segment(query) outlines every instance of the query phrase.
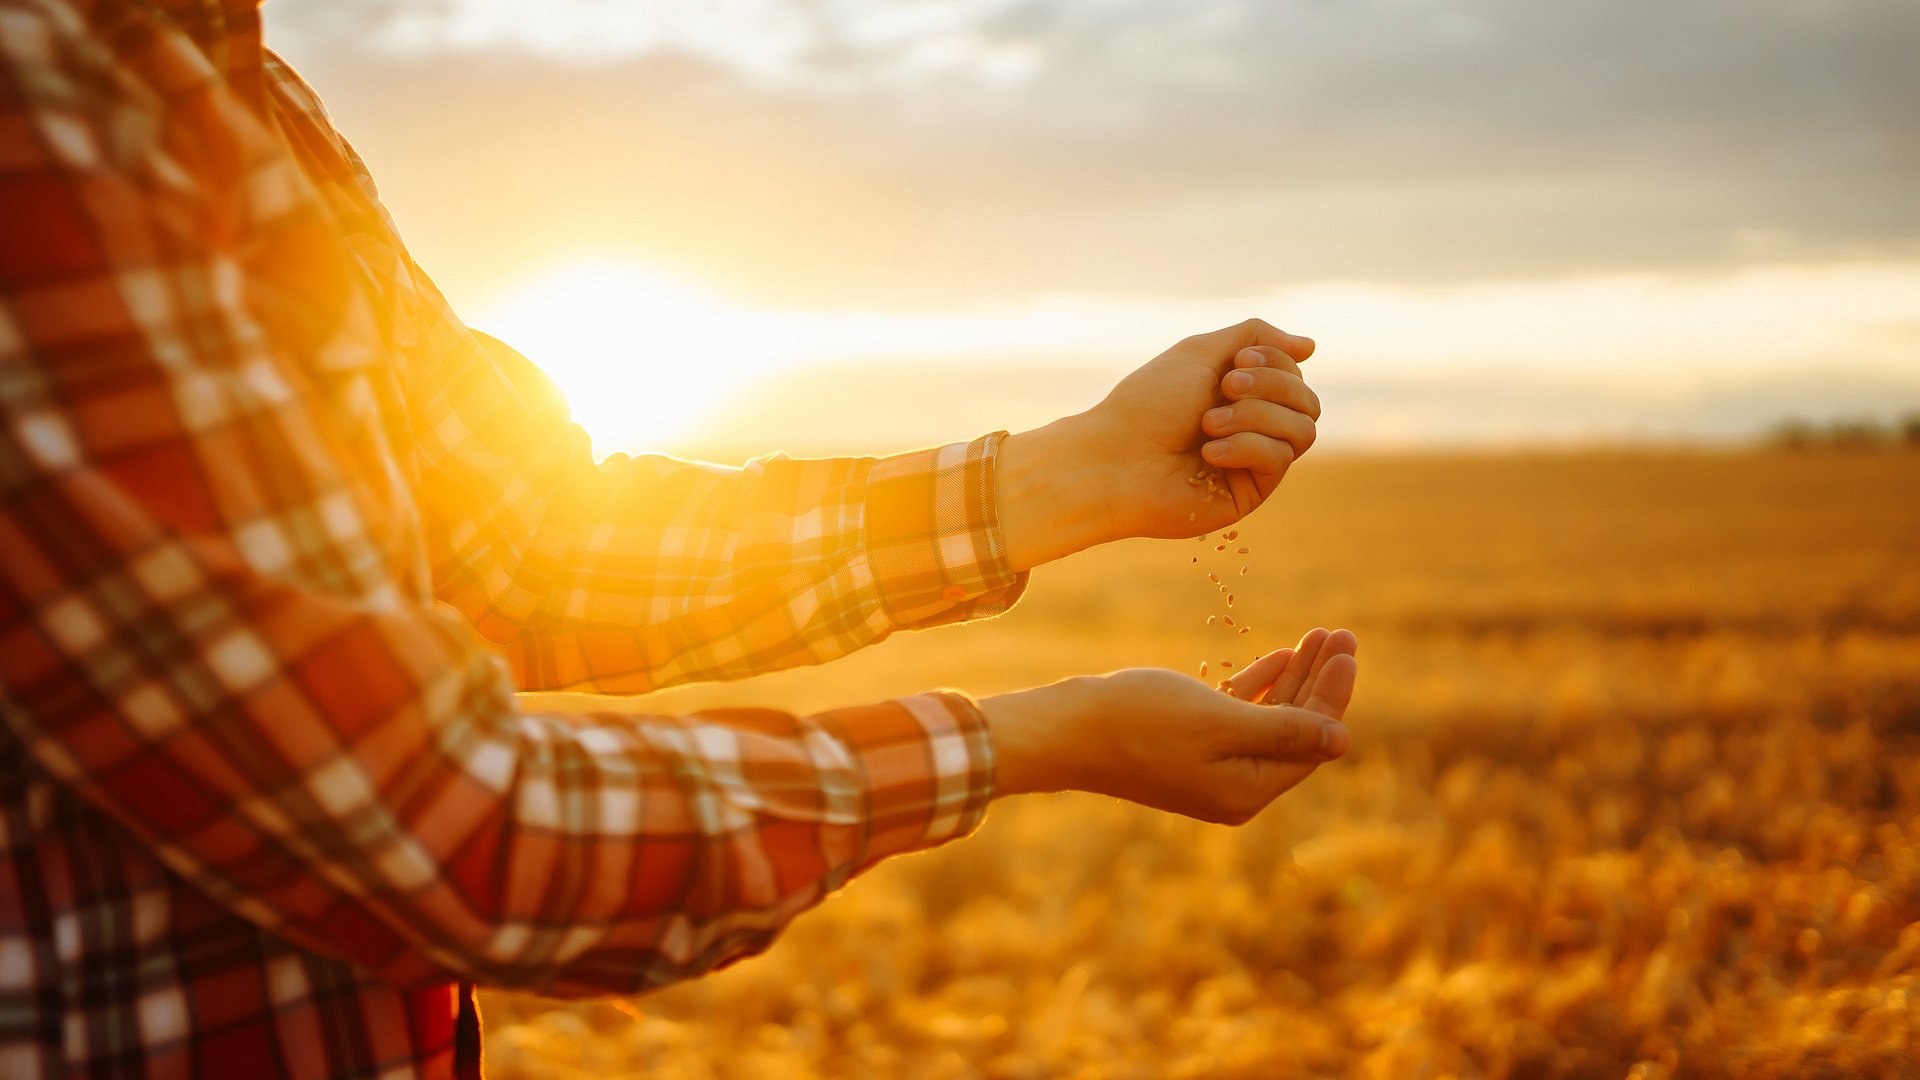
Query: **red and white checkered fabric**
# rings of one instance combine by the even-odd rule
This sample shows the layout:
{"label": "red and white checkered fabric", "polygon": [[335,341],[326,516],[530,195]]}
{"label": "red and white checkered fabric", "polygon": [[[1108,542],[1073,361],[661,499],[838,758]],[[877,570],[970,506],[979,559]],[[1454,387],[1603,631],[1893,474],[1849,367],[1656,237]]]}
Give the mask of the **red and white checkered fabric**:
{"label": "red and white checkered fabric", "polygon": [[792,917],[875,860],[968,833],[990,797],[992,756],[979,711],[962,696],[937,694],[802,717],[764,709],[675,716],[525,714],[514,690],[578,687],[625,693],[829,660],[903,629],[996,613],[1019,595],[993,520],[996,437],[887,459],[760,460],[741,469],[620,455],[598,464],[547,383],[514,352],[464,327],[403,249],[364,169],[305,84],[263,48],[250,3],[0,0],[0,1077],[94,1075],[279,1077],[441,1075],[477,1068],[477,1043],[455,1035],[467,982],[577,995],[633,992],[697,974],[761,948]]}

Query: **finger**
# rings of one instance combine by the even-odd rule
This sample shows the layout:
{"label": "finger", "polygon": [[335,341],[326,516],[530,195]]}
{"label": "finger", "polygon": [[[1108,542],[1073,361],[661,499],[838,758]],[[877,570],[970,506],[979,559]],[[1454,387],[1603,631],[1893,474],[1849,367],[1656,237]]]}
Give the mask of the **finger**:
{"label": "finger", "polygon": [[1270,490],[1286,472],[1297,455],[1291,444],[1286,441],[1251,432],[1242,432],[1204,443],[1201,456],[1210,464],[1222,469],[1244,469],[1254,474],[1263,492]]}
{"label": "finger", "polygon": [[1350,652],[1331,655],[1314,678],[1304,708],[1336,720],[1343,719],[1345,711],[1351,702],[1357,678],[1357,660]]}
{"label": "finger", "polygon": [[1297,360],[1304,360],[1312,354],[1315,345],[1312,339],[1286,332],[1259,318],[1251,318],[1209,333],[1197,335],[1188,340],[1219,350],[1221,356],[1248,346],[1264,345],[1281,349]]}
{"label": "finger", "polygon": [[1228,469],[1223,474],[1238,517],[1243,518],[1259,506],[1279,484],[1284,476],[1285,469],[1276,474],[1261,473],[1255,474],[1242,469]]}
{"label": "finger", "polygon": [[1323,645],[1309,666],[1307,676],[1301,689],[1293,700],[1294,704],[1304,706],[1315,682],[1324,667],[1334,656],[1343,654],[1352,655],[1357,649],[1357,642],[1352,632],[1342,629],[1328,634]]}
{"label": "finger", "polygon": [[1299,374],[1274,368],[1252,368],[1228,373],[1222,380],[1222,392],[1229,402],[1250,399],[1265,400],[1304,413],[1316,421],[1321,417],[1322,403],[1318,396]]}
{"label": "finger", "polygon": [[1284,707],[1250,709],[1236,730],[1226,750],[1229,755],[1268,758],[1283,761],[1318,763],[1341,755],[1351,740],[1344,726],[1322,714],[1295,707]]}
{"label": "finger", "polygon": [[1325,628],[1314,628],[1303,635],[1284,669],[1266,696],[1266,700],[1281,704],[1298,704],[1304,687],[1308,685],[1312,669],[1329,636]]}
{"label": "finger", "polygon": [[1210,436],[1224,437],[1243,431],[1286,441],[1293,449],[1295,459],[1308,451],[1317,438],[1317,424],[1306,413],[1266,400],[1251,398],[1210,409],[1202,415],[1202,430]]}
{"label": "finger", "polygon": [[1257,702],[1284,669],[1293,652],[1292,648],[1282,648],[1258,658],[1226,680],[1227,691],[1233,696],[1243,700]]}
{"label": "finger", "polygon": [[1234,353],[1233,364],[1234,369],[1248,370],[1269,369],[1289,372],[1296,375],[1300,374],[1298,363],[1291,355],[1284,351],[1270,346],[1253,346]]}

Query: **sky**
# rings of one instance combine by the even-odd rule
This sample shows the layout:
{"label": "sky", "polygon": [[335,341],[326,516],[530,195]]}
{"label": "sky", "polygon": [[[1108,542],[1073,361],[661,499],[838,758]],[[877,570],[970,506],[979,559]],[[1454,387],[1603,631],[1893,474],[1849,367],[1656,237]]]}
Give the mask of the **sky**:
{"label": "sky", "polygon": [[267,39],[313,82],[370,166],[413,252],[469,322],[516,345],[555,375],[601,449],[874,451],[1033,425],[1093,403],[1115,378],[1182,336],[1256,314],[1321,342],[1307,373],[1325,401],[1324,442],[1345,447],[1710,440],[1746,436],[1785,416],[1891,415],[1920,405],[1920,63],[1920,5],[1898,0],[818,0],[270,0]]}

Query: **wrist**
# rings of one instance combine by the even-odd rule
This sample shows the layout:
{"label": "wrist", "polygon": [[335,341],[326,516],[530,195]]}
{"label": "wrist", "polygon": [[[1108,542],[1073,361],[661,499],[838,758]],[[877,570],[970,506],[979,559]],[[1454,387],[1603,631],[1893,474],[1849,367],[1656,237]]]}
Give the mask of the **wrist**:
{"label": "wrist", "polygon": [[1061,791],[1082,787],[1076,766],[1086,720],[1097,712],[1098,677],[1076,677],[1046,686],[988,697],[978,702],[994,749],[995,771],[994,796]]}
{"label": "wrist", "polygon": [[996,467],[996,510],[1010,565],[1019,572],[1116,538],[1113,530],[1106,462],[1086,414],[1078,414],[1029,431],[1009,435],[1001,444]]}

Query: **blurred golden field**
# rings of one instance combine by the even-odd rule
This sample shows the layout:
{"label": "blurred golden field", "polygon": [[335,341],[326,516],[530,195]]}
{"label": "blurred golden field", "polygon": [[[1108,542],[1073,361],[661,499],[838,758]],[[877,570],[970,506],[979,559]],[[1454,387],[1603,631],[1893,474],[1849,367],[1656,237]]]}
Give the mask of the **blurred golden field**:
{"label": "blurred golden field", "polygon": [[1233,611],[1257,630],[1244,638],[1202,625],[1220,599],[1204,579],[1212,544],[1141,541],[1043,568],[1018,609],[986,624],[902,636],[833,666],[654,695],[646,706],[679,710],[732,701],[814,709],[944,685],[984,694],[1090,670],[1246,658],[1318,624],[1351,626],[1362,644],[1354,749],[1240,830],[1167,817],[1092,796],[1033,797],[997,805],[977,836],[878,868],[800,919],[771,951],[710,978],[625,1002],[570,1004],[499,993],[484,998],[490,1076],[717,1078],[1604,1077],[1920,1077],[1920,452],[1825,451],[1308,459],[1240,539],[1254,550]]}

